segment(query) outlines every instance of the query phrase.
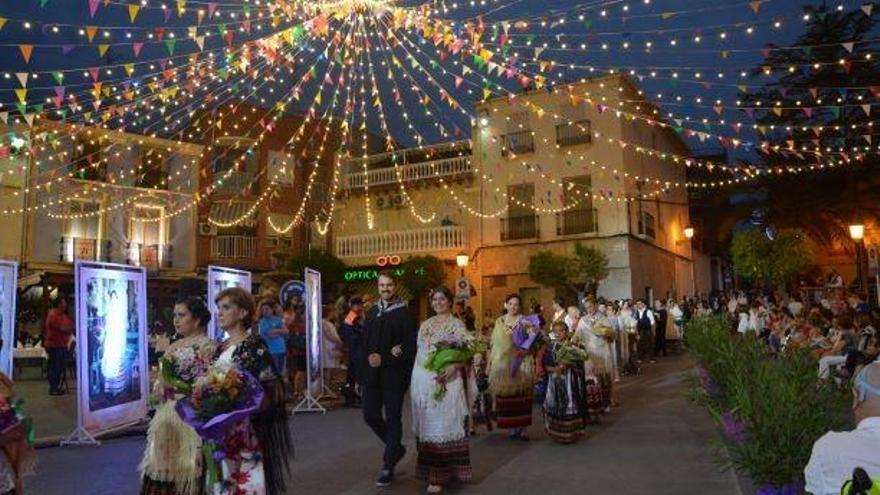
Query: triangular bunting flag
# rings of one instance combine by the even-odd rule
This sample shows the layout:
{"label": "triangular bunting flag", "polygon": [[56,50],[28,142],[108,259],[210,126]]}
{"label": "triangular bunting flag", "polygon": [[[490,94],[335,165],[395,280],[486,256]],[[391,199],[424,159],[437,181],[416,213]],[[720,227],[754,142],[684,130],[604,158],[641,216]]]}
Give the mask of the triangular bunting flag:
{"label": "triangular bunting flag", "polygon": [[128,11],[131,24],[132,23],[134,23],[137,16],[141,7],[137,4],[130,4],[128,7]]}
{"label": "triangular bunting flag", "polygon": [[29,63],[33,50],[34,46],[29,44],[24,44],[19,46],[20,51],[26,63]]}
{"label": "triangular bunting flag", "polygon": [[109,44],[99,44],[98,47],[98,52],[100,57],[104,57],[107,52],[109,48]]}
{"label": "triangular bunting flag", "polygon": [[16,73],[16,76],[19,81],[22,88],[26,88],[27,86],[29,74],[27,73]]}
{"label": "triangular bunting flag", "polygon": [[87,37],[88,41],[91,43],[93,40],[96,34],[98,29],[97,26],[86,26],[85,30]]}
{"label": "triangular bunting flag", "polygon": [[88,0],[90,16],[94,19],[95,16],[101,0]]}

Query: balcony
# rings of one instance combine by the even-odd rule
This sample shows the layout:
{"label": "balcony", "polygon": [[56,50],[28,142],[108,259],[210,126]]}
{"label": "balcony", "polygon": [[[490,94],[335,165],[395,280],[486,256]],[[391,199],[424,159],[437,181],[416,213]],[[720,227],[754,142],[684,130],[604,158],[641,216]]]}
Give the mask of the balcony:
{"label": "balcony", "polygon": [[507,157],[510,155],[516,155],[526,153],[532,153],[535,151],[534,138],[533,134],[531,130],[527,130],[508,134],[502,136],[502,156]]}
{"label": "balcony", "polygon": [[172,246],[167,244],[153,244],[147,245],[139,243],[129,243],[128,254],[129,258],[127,263],[137,266],[145,267],[149,272],[157,272],[162,268],[172,268]]}
{"label": "balcony", "polygon": [[369,187],[396,184],[398,180],[398,172],[401,180],[407,182],[433,179],[439,177],[445,177],[473,173],[470,155],[422,162],[418,163],[386,167],[370,170],[365,175],[362,171],[345,174],[344,179],[345,188],[349,189],[362,188],[367,183]]}
{"label": "balcony", "polygon": [[220,235],[211,238],[211,258],[216,259],[232,259],[253,258],[257,256],[257,237],[230,235]]}
{"label": "balcony", "polygon": [[110,262],[112,243],[110,240],[76,237],[61,237],[59,249],[59,262],[72,263],[77,260],[98,261]]}
{"label": "balcony", "polygon": [[560,124],[556,126],[556,143],[560,146],[570,146],[591,143],[591,124],[590,120],[581,120],[571,123]]}
{"label": "balcony", "polygon": [[532,239],[538,239],[540,234],[539,227],[539,218],[535,215],[524,215],[520,216],[513,216],[500,219],[501,235],[501,241],[521,240]]}
{"label": "balcony", "polygon": [[[232,171],[227,178],[222,179],[222,183],[217,184],[214,191],[221,194],[246,195],[254,195],[256,176],[255,172],[239,171]],[[226,171],[217,171],[215,174],[215,180],[225,176]]]}
{"label": "balcony", "polygon": [[596,209],[590,209],[582,208],[564,211],[556,214],[557,235],[560,236],[581,234],[598,232],[598,217]]}
{"label": "balcony", "polygon": [[466,233],[464,228],[460,226],[444,226],[432,228],[392,231],[370,234],[337,237],[335,243],[335,255],[341,258],[367,257],[380,255],[414,253],[428,253],[436,251],[443,251],[462,250],[466,248]]}

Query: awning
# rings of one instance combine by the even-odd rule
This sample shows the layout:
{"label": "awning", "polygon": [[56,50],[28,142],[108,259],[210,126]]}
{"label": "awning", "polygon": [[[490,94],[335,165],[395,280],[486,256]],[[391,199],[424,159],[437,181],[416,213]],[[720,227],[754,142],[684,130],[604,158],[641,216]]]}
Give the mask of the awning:
{"label": "awning", "polygon": [[23,289],[33,285],[36,285],[41,283],[44,272],[40,271],[29,275],[24,276],[19,278],[17,282],[17,286],[19,289]]}
{"label": "awning", "polygon": [[234,201],[225,201],[223,202],[213,202],[209,214],[209,219],[215,222],[222,224],[236,223],[242,226],[255,228],[257,223],[257,209],[251,210],[254,203],[250,202]]}

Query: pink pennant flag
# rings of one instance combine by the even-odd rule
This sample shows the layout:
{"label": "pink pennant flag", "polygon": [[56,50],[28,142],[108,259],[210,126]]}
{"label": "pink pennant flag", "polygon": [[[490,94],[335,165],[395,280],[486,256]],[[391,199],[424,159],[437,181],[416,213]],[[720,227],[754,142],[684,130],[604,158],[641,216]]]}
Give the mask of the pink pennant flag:
{"label": "pink pennant flag", "polygon": [[213,17],[217,7],[218,6],[214,3],[209,3],[208,6],[208,15],[209,19]]}
{"label": "pink pennant flag", "polygon": [[101,0],[89,0],[89,9],[90,15],[93,19],[95,16]]}
{"label": "pink pennant flag", "polygon": [[139,55],[144,44],[143,42],[134,42],[132,45],[133,50],[134,54],[135,57],[139,57]]}

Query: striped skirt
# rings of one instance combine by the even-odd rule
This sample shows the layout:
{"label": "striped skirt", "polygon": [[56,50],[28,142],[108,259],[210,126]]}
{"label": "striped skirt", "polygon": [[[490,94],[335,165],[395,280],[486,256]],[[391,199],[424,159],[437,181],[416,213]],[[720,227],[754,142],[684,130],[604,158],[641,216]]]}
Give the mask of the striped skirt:
{"label": "striped skirt", "polygon": [[447,485],[450,481],[467,482],[472,479],[472,470],[470,460],[468,438],[442,443],[417,442],[418,457],[417,462],[417,476],[421,479],[427,479],[428,483],[434,485]]}
{"label": "striped skirt", "polygon": [[584,434],[587,416],[585,410],[585,381],[582,370],[568,369],[561,375],[552,375],[548,377],[547,395],[543,404],[545,432],[554,440],[560,443],[572,443],[580,439]]}
{"label": "striped skirt", "polygon": [[533,389],[529,389],[515,395],[504,395],[498,394],[495,398],[495,411],[498,428],[505,429],[525,428],[532,424]]}

